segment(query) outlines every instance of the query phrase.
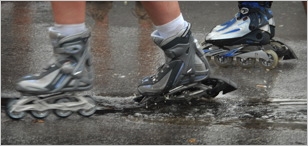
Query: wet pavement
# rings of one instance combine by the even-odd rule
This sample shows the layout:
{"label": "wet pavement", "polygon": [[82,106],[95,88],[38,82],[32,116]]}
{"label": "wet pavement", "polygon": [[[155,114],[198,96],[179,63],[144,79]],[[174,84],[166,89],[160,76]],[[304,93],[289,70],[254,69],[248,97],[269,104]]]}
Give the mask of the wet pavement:
{"label": "wet pavement", "polygon": [[[159,105],[147,108],[126,108],[127,101],[131,101],[137,92],[136,88],[141,78],[155,73],[156,69],[163,61],[163,54],[154,44],[149,36],[153,28],[144,11],[134,2],[88,2],[87,11],[87,24],[92,30],[92,47],[96,76],[95,84],[93,89],[81,94],[89,94],[100,100],[104,100],[118,105],[118,109],[113,109],[98,111],[91,118],[85,118],[75,114],[65,119],[61,119],[52,114],[44,120],[36,120],[29,115],[19,121],[13,121],[5,115],[3,103],[1,113],[1,144],[7,145],[14,144],[84,144],[175,144],[244,145],[248,144],[267,145],[307,145],[307,17],[301,2],[274,2],[272,7],[276,24],[276,39],[283,42],[292,48],[299,60],[281,60],[276,68],[272,70],[266,70],[257,64],[254,68],[245,69],[234,65],[226,68],[217,67],[212,61],[213,74],[228,78],[238,84],[238,90],[224,95],[220,94],[214,99],[188,105],[182,104],[175,104]],[[18,97],[19,93],[14,90],[14,85],[18,78],[26,74],[38,72],[46,63],[52,52],[48,39],[47,28],[53,25],[52,13],[48,2],[1,2],[1,95],[3,99]],[[212,27],[229,19],[237,12],[237,2],[180,2],[184,18],[192,23],[192,32],[201,43]]]}

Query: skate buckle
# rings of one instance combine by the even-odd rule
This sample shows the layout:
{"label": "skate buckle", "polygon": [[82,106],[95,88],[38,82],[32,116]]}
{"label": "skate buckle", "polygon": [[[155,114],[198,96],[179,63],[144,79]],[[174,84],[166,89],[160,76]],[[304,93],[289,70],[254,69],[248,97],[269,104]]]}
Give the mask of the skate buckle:
{"label": "skate buckle", "polygon": [[244,7],[241,9],[241,12],[243,15],[248,14],[249,10],[248,8]]}
{"label": "skate buckle", "polygon": [[78,71],[72,74],[75,76],[79,76],[82,72],[83,71]]}

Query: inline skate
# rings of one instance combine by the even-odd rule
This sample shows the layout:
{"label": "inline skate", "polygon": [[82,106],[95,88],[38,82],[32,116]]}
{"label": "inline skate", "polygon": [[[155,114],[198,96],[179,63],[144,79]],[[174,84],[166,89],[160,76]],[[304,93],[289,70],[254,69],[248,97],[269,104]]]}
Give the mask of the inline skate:
{"label": "inline skate", "polygon": [[188,24],[187,28],[182,30],[175,36],[165,39],[160,38],[159,34],[155,30],[151,35],[155,44],[159,46],[164,51],[165,57],[165,64],[158,68],[157,74],[143,78],[138,88],[138,90],[141,95],[134,99],[137,103],[148,105],[160,103],[168,101],[182,101],[187,103],[192,100],[196,100],[204,98],[212,98],[217,96],[222,91],[223,94],[233,91],[237,89],[237,85],[233,82],[229,80],[217,77],[214,77],[210,74],[211,70],[210,66],[202,51],[198,42],[192,35],[190,30],[192,25]]}
{"label": "inline skate", "polygon": [[275,24],[271,9],[271,2],[239,2],[239,6],[240,12],[237,13],[234,18],[227,22],[217,26],[212,29],[210,33],[206,36],[205,40],[202,44],[204,53],[205,53],[208,59],[214,60],[215,64],[222,67],[226,67],[232,65],[234,60],[240,67],[248,68],[253,66],[257,60],[261,65],[263,67],[267,69],[272,69],[276,67],[280,58],[285,60],[292,59],[297,59],[297,57],[291,48],[279,41],[274,40],[273,38],[275,35]]}
{"label": "inline skate", "polygon": [[92,89],[93,84],[94,72],[93,72],[89,41],[90,35],[90,31],[88,30],[74,35],[64,36],[57,32],[51,27],[49,30],[49,35],[53,49],[53,55],[51,59],[44,69],[40,74],[29,75],[21,78],[17,83],[16,88],[22,95],[20,98],[10,100],[7,105],[6,113],[10,118],[18,120],[23,118],[28,111],[34,118],[42,119],[47,117],[52,110],[56,116],[63,118],[70,116],[72,113],[77,111],[80,115],[88,117],[92,115],[96,110],[96,102],[89,96],[81,96],[76,94],[76,92]]}

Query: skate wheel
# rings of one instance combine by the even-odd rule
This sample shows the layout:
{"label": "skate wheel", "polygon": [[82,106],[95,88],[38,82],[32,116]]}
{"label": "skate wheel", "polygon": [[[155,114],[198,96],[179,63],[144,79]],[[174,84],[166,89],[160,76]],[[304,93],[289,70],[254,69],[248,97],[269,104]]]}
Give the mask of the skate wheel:
{"label": "skate wheel", "polygon": [[[64,110],[57,109],[53,110],[55,115],[59,116],[57,117],[65,118],[70,116],[73,112],[68,110]],[[70,100],[66,98],[63,98],[61,99],[56,100],[55,104],[56,103],[63,103],[70,102]]]}
{"label": "skate wheel", "polygon": [[85,100],[87,100],[88,104],[91,104],[89,105],[94,106],[88,109],[82,109],[78,111],[78,114],[83,116],[88,117],[92,116],[96,111],[96,103],[91,97],[87,96],[86,95]]}
{"label": "skate wheel", "polygon": [[227,67],[231,65],[233,60],[231,57],[225,57],[217,55],[218,56],[214,56],[214,63],[217,65],[221,67]]}
{"label": "skate wheel", "polygon": [[260,59],[260,63],[262,66],[263,67],[267,69],[273,69],[277,66],[279,59],[278,61],[278,57],[276,53],[272,50],[266,50],[264,51],[268,54],[269,60],[267,61],[261,58]]}
{"label": "skate wheel", "polygon": [[[271,43],[270,43],[272,47],[276,50],[278,50],[276,51],[281,50],[286,50],[287,48],[280,43],[276,41],[271,41]],[[278,60],[282,60],[284,56],[283,55],[279,55],[279,53],[278,52],[276,53],[278,57]],[[284,53],[282,52],[280,51],[280,53]]]}
{"label": "skate wheel", "polygon": [[48,110],[44,111],[30,111],[31,115],[35,118],[40,119],[42,119],[46,117],[50,114],[50,111]]}
{"label": "skate wheel", "polygon": [[12,111],[12,109],[13,105],[14,105],[16,104],[18,100],[16,99],[10,99],[8,102],[6,109],[6,113],[11,119],[18,120],[23,118],[26,114],[26,112],[18,112]]}
{"label": "skate wheel", "polygon": [[237,64],[242,67],[245,68],[249,68],[253,67],[256,61],[254,58],[247,58],[245,59],[241,58],[237,58]]}

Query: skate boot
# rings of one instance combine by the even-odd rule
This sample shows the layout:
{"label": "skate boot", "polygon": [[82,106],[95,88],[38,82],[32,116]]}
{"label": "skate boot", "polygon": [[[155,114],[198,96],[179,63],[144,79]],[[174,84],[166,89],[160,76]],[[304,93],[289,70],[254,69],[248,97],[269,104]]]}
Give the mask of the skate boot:
{"label": "skate boot", "polygon": [[240,12],[237,13],[234,18],[224,23],[213,28],[211,32],[206,36],[205,42],[213,44],[219,46],[230,46],[242,44],[256,45],[260,45],[269,44],[271,39],[275,34],[275,23],[273,17],[272,12],[270,8],[271,6],[271,2],[239,2],[239,6]]}
{"label": "skate boot", "polygon": [[165,64],[158,68],[158,73],[150,77],[144,78],[138,88],[138,90],[141,95],[133,100],[139,103],[148,105],[149,104],[158,103],[164,101],[187,101],[204,96],[216,96],[221,90],[225,93],[230,92],[236,89],[235,85],[228,82],[228,83],[223,80],[216,78],[209,78],[210,72],[210,67],[200,47],[196,47],[199,45],[196,39],[192,36],[190,29],[190,23],[187,28],[181,31],[176,35],[166,39],[162,39],[156,31],[152,32],[152,37],[154,41],[164,52],[166,60],[165,59]]}
{"label": "skate boot", "polygon": [[52,44],[54,48],[54,54],[52,58],[41,74],[26,76],[19,80],[16,87],[16,90],[24,93],[35,94],[47,94],[61,92],[70,91],[87,90],[92,87],[93,79],[93,71],[91,63],[91,59],[90,48],[88,40],[90,36],[90,32],[88,31],[78,34],[70,36],[65,37],[58,33],[50,29],[50,36]]}
{"label": "skate boot", "polygon": [[249,68],[253,66],[257,60],[263,68],[268,69],[272,69],[276,67],[281,57],[285,60],[290,59],[297,59],[297,57],[291,48],[279,41],[274,40],[273,38],[275,35],[275,24],[272,12],[271,7],[272,2],[239,2],[238,6],[240,10],[235,16],[234,18],[224,24],[218,25],[212,29],[212,30],[206,37],[205,41],[202,43],[204,52],[206,57],[214,60],[215,64],[221,67],[227,67],[233,64],[233,60],[235,60],[237,65],[245,68]]}
{"label": "skate boot", "polygon": [[18,100],[14,100],[8,104],[8,110],[7,112],[10,117],[14,119],[21,119],[24,115],[25,111],[31,111],[31,114],[36,118],[45,118],[49,113],[50,109],[54,110],[58,117],[67,117],[74,111],[79,111],[79,113],[85,116],[89,116],[95,112],[94,101],[92,101],[90,97],[82,97],[73,95],[75,91],[82,91],[91,89],[93,85],[94,74],[92,66],[92,58],[90,50],[90,41],[89,43],[90,34],[89,30],[76,34],[67,36],[63,36],[51,28],[49,30],[49,34],[53,48],[53,54],[52,58],[44,69],[42,73],[34,75],[29,75],[22,78],[17,82],[16,89],[24,95]]}
{"label": "skate boot", "polygon": [[139,85],[138,90],[142,95],[159,95],[163,94],[171,89],[179,86],[194,83],[203,80],[207,77],[209,72],[205,65],[197,55],[196,52],[196,47],[193,36],[191,34],[190,27],[190,23],[187,28],[183,30],[176,35],[170,38],[165,39],[161,39],[157,33],[157,31],[152,32],[152,37],[154,41],[164,52],[166,60],[165,64],[158,68],[158,73],[150,77],[146,77],[141,81],[141,85]]}
{"label": "skate boot", "polygon": [[277,54],[280,52],[281,56],[288,55],[290,56],[294,54],[290,53],[290,51],[285,49],[285,47],[277,47],[277,43],[272,39],[275,34],[275,24],[272,12],[271,7],[272,2],[239,2],[238,6],[240,10],[235,16],[234,18],[227,22],[217,26],[213,28],[211,32],[207,35],[205,40],[203,44],[205,46],[203,50],[206,54],[207,58],[213,58],[215,64],[221,67],[227,67],[233,64],[233,60],[235,60],[237,65],[245,68],[249,68],[253,66],[257,60],[263,68],[272,69],[276,67],[278,63],[279,59]]}

